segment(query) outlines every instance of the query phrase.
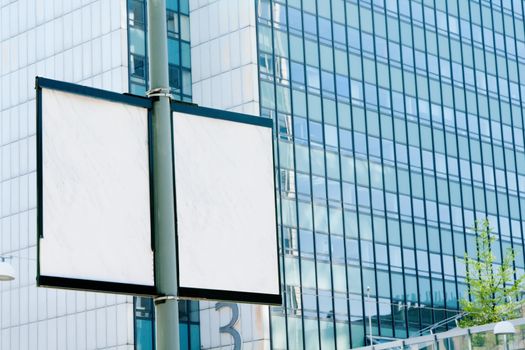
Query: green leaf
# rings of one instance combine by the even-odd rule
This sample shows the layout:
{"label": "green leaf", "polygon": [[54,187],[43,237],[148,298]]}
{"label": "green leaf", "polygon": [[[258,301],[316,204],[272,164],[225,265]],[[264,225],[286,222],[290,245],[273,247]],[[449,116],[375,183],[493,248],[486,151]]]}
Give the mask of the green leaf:
{"label": "green leaf", "polygon": [[460,308],[467,314],[459,322],[460,327],[468,327],[520,317],[520,309],[524,304],[524,300],[521,300],[521,292],[525,279],[525,275],[515,279],[516,274],[515,265],[515,253],[510,247],[505,253],[500,266],[496,264],[497,260],[491,249],[497,238],[492,232],[489,221],[486,219],[475,222],[473,230],[476,235],[476,256],[471,258],[466,251],[463,260],[465,266],[466,274],[465,281],[467,285],[467,294],[460,301]]}

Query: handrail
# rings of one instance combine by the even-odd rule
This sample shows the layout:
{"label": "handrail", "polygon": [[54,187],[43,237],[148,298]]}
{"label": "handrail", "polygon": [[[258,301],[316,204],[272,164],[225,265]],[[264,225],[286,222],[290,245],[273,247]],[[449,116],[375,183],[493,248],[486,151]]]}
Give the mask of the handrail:
{"label": "handrail", "polygon": [[463,317],[468,314],[465,312],[461,312],[457,314],[446,319],[440,321],[424,328],[418,331],[419,335],[423,335],[427,332],[430,332],[430,334],[433,334],[433,330],[449,323],[453,321],[456,322],[456,326],[457,325],[457,321]]}

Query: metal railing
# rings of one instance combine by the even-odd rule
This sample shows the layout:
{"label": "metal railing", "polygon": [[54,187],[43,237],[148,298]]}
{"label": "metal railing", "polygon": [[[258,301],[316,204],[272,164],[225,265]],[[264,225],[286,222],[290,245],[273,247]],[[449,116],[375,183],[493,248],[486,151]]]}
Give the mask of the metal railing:
{"label": "metal railing", "polygon": [[[493,350],[504,349],[502,344],[498,344],[498,339],[493,333],[495,323],[467,328],[455,328],[448,331],[416,337],[396,340],[391,342],[363,347],[358,348],[353,350],[415,350],[419,349],[432,350]],[[511,349],[525,349],[525,318],[521,318],[510,321],[518,331],[513,340]]]}
{"label": "metal railing", "polygon": [[446,325],[452,322],[455,322],[456,327],[458,327],[458,321],[468,313],[464,312],[460,312],[460,313],[431,325],[420,330],[419,331],[419,335],[422,336],[426,334],[427,332],[431,334],[434,334],[434,330]]}

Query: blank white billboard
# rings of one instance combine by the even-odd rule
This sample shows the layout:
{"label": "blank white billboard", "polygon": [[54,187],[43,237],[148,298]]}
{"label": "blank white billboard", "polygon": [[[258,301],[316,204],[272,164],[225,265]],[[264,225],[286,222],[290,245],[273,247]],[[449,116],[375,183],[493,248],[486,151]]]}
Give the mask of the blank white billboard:
{"label": "blank white billboard", "polygon": [[[121,102],[112,100],[122,95],[107,93],[79,86],[41,79],[38,83],[38,124],[39,146],[38,154],[39,210],[39,266],[38,279],[39,285],[79,289],[86,289],[135,294],[154,294],[154,261],[152,248],[150,194],[149,124],[148,109],[143,106],[129,104],[125,95]],[[75,93],[67,92],[71,88]]]}
{"label": "blank white billboard", "polygon": [[271,120],[262,118],[202,108],[175,105],[173,113],[173,132],[179,287],[179,297],[241,301],[272,304],[281,304],[280,296],[273,157]]}

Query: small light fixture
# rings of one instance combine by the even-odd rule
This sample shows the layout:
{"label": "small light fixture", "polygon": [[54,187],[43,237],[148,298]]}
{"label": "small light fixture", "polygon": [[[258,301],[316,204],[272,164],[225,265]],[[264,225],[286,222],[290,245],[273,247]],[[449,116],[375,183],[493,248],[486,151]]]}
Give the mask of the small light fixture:
{"label": "small light fixture", "polygon": [[10,263],[5,260],[10,259],[12,258],[10,257],[1,257],[0,255],[0,282],[3,281],[10,281],[14,280],[16,276],[15,271],[13,267]]}
{"label": "small light fixture", "polygon": [[516,333],[515,327],[514,326],[511,322],[507,321],[501,321],[497,323],[496,324],[493,331],[494,335],[503,335],[504,341],[504,348],[505,350],[509,350],[509,346],[507,340],[507,335],[512,335]]}
{"label": "small light fixture", "polygon": [[515,328],[511,322],[507,321],[501,321],[495,324],[493,332],[496,335],[506,335],[515,334],[516,332]]}

